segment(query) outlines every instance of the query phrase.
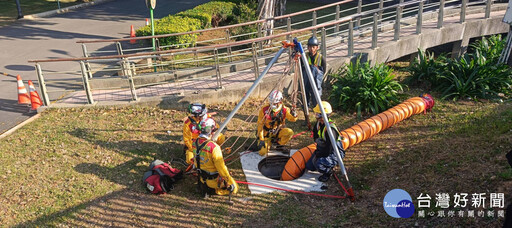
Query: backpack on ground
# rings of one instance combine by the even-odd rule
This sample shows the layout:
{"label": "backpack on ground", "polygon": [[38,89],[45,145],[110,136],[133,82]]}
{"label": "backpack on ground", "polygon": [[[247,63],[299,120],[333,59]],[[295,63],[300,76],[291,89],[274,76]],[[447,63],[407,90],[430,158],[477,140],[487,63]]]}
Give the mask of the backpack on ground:
{"label": "backpack on ground", "polygon": [[179,169],[173,168],[168,164],[160,160],[154,160],[150,165],[148,171],[144,173],[143,182],[146,187],[151,193],[156,194],[164,194],[174,189],[174,185],[178,180],[182,179],[183,173]]}

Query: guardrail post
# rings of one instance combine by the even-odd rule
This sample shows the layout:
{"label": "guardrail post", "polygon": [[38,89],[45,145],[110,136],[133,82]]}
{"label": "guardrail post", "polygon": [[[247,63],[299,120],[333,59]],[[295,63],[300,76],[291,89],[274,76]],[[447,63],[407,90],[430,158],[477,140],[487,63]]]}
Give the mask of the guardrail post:
{"label": "guardrail post", "polygon": [[383,10],[384,0],[380,0],[379,3],[379,11],[378,20],[380,21],[382,20]]}
{"label": "guardrail post", "polygon": [[[199,66],[198,53],[197,49],[194,50],[194,58],[196,65],[197,68]],[[197,43],[194,43],[194,46],[196,49],[197,45]]]}
{"label": "guardrail post", "polygon": [[138,101],[137,92],[135,89],[135,84],[133,81],[133,69],[132,71],[130,62],[127,61],[129,60],[123,59],[121,64],[124,72],[126,72],[126,76],[128,76],[128,82],[130,85],[130,91],[132,95],[132,100],[136,101],[137,99]]}
{"label": "guardrail post", "polygon": [[[230,45],[228,48],[227,46],[228,61],[231,62],[232,62],[232,50]],[[226,40],[228,44],[230,41],[230,33],[229,29],[226,29]]]}
{"label": "guardrail post", "polygon": [[220,70],[220,66],[218,54],[218,50],[216,47],[214,50],[214,57],[216,69],[217,87],[217,89],[222,89],[222,82]]}
{"label": "guardrail post", "polygon": [[252,51],[253,63],[253,67],[256,80],[259,76],[259,68],[257,52],[256,44],[254,43],[252,43]]}
{"label": "guardrail post", "polygon": [[158,38],[155,38],[155,50],[157,51],[161,51],[160,43]]}
{"label": "guardrail post", "polygon": [[461,6],[460,19],[460,23],[464,23],[465,21],[466,12],[467,6],[467,0],[462,0]]}
{"label": "guardrail post", "polygon": [[[287,32],[290,32],[291,30],[291,18],[289,17],[287,17]],[[292,56],[292,49],[290,48],[289,47],[288,52],[289,60],[287,61],[291,62]],[[288,42],[292,42],[292,38],[291,34],[289,35],[287,35],[286,39]]]}
{"label": "guardrail post", "polygon": [[83,82],[83,84],[87,99],[89,105],[94,103],[94,101],[91,90],[86,71],[86,69],[84,61],[80,61],[81,70]]}
{"label": "guardrail post", "polygon": [[120,42],[116,42],[115,44],[116,46],[117,54],[119,55],[123,55],[123,50]]}
{"label": "guardrail post", "polygon": [[[86,67],[88,73],[88,77],[91,78],[92,78],[92,72],[90,64],[88,61],[85,61]],[[86,46],[83,42],[82,45],[83,56],[86,58],[90,57],[88,55],[88,54]]]}
{"label": "guardrail post", "polygon": [[349,22],[348,43],[348,55],[349,57],[353,56],[354,48],[353,30],[354,30],[353,22],[351,19]]}
{"label": "guardrail post", "polygon": [[399,40],[400,36],[400,23],[402,15],[402,6],[398,6],[396,10],[396,17],[394,29],[395,29],[394,34],[394,39],[395,41]]}
{"label": "guardrail post", "polygon": [[444,12],[445,0],[440,0],[440,4],[438,14],[438,20],[437,27],[438,29],[443,27]]}
{"label": "guardrail post", "polygon": [[487,0],[486,3],[485,14],[485,18],[489,18],[490,17],[492,2],[492,0]]}
{"label": "guardrail post", "polygon": [[423,1],[420,1],[419,3],[419,7],[418,12],[416,26],[416,34],[421,34],[422,26],[422,21],[423,23],[422,19],[423,9],[424,4]]}
{"label": "guardrail post", "polygon": [[42,102],[43,101],[45,106],[49,106],[50,104],[49,96],[48,95],[46,85],[44,79],[44,75],[43,77],[42,70],[40,64],[36,63],[35,68],[36,66],[36,71],[38,78],[40,90],[42,98]]}
{"label": "guardrail post", "polygon": [[[361,14],[362,10],[362,0],[358,0],[357,13],[357,14]],[[358,17],[356,20],[356,27],[359,29],[361,22],[361,17]]]}
{"label": "guardrail post", "polygon": [[[325,59],[327,62],[327,54],[326,47],[327,49],[326,40],[327,42],[326,37],[326,31],[325,27],[322,27],[321,32],[321,45],[322,45],[321,47],[322,55]],[[326,71],[326,69],[323,70]]]}
{"label": "guardrail post", "polygon": [[[335,14],[335,21],[339,21],[340,15],[340,5],[336,5]],[[337,33],[339,32],[340,26],[341,25],[337,24],[336,23],[334,32]]]}
{"label": "guardrail post", "polygon": [[[315,11],[313,11],[312,16],[312,25],[313,27],[317,25],[317,12]],[[314,34],[312,35],[316,37],[317,34],[316,31],[317,33],[316,29],[313,29],[312,33]]]}
{"label": "guardrail post", "polygon": [[[157,69],[158,61],[162,62],[162,58],[158,53],[158,58],[154,58],[155,66],[153,68],[154,72],[157,72]],[[160,43],[158,38],[156,38],[154,39],[155,49],[157,51],[161,51]]]}
{"label": "guardrail post", "polygon": [[378,29],[378,13],[374,13],[373,20],[372,40],[372,44],[371,48],[374,49],[377,47]]}
{"label": "guardrail post", "polygon": [[[289,16],[287,19],[287,32],[290,32],[291,30],[291,19]],[[292,40],[291,35],[287,35],[287,39],[290,43]]]}
{"label": "guardrail post", "polygon": [[175,71],[177,70],[176,62],[175,60],[174,53],[170,53],[170,60],[171,64],[169,65],[171,65],[171,69]]}
{"label": "guardrail post", "polygon": [[[260,37],[264,36],[263,31],[262,25],[258,23],[258,38],[262,38]],[[259,49],[262,50],[263,50],[263,45],[261,40],[260,42],[258,42]]]}

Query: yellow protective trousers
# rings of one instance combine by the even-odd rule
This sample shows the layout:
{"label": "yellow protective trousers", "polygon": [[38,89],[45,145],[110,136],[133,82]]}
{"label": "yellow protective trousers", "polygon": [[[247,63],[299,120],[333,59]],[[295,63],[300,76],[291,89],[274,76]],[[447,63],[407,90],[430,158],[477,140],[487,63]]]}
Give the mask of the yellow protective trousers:
{"label": "yellow protective trousers", "polygon": [[269,150],[273,140],[274,140],[280,145],[284,145],[288,143],[288,142],[292,137],[294,133],[292,129],[288,128],[281,128],[277,134],[278,135],[271,134],[268,132],[264,131],[264,135],[268,135],[269,137],[264,137],[265,146],[260,149],[259,154],[262,156],[266,156]]}
{"label": "yellow protective trousers", "polygon": [[[220,177],[216,178],[218,179],[208,179],[206,180],[206,184],[209,188],[214,189],[216,194],[219,195],[227,195],[230,193],[226,188],[229,186],[225,185],[229,182],[234,184],[235,188],[233,192],[233,194],[236,194],[238,191],[239,187],[235,180],[231,177],[227,177],[230,179],[225,181]],[[205,184],[205,180],[202,178],[200,178],[201,182]]]}

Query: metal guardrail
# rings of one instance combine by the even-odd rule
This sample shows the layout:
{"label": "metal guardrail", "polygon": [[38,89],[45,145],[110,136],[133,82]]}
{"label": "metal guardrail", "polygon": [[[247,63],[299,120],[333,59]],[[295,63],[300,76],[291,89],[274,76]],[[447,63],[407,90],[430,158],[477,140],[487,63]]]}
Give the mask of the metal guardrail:
{"label": "metal guardrail", "polygon": [[[366,5],[358,4],[356,10],[360,12],[340,18],[340,5],[346,1],[328,5],[337,8],[333,20],[298,29],[291,29],[290,15],[286,15],[280,18],[287,18],[287,31],[277,32],[273,35],[213,45],[145,52],[137,52],[128,54],[122,48],[119,41],[124,39],[96,41],[89,42],[115,42],[118,55],[98,56],[90,56],[85,45],[86,41],[82,42],[85,57],[77,58],[38,60],[28,61],[36,64],[43,100],[47,106],[51,103],[48,94],[59,90],[48,90],[47,86],[58,87],[53,84],[70,83],[57,80],[45,80],[44,75],[49,74],[61,74],[65,72],[44,71],[40,64],[51,62],[79,62],[80,70],[65,73],[68,74],[81,75],[81,82],[74,81],[77,90],[84,90],[87,97],[87,103],[94,103],[92,90],[123,88],[129,88],[132,100],[138,100],[136,89],[141,87],[179,81],[190,80],[191,76],[186,76],[187,71],[203,71],[212,70],[212,74],[201,77],[208,78],[214,74],[218,89],[222,87],[222,73],[225,69],[239,66],[243,69],[253,69],[257,77],[262,58],[280,48],[280,41],[284,39],[290,40],[293,35],[304,41],[313,33],[320,30],[321,38],[321,51],[324,55],[328,55],[327,46],[332,45],[338,45],[345,42],[350,57],[354,54],[354,36],[360,40],[371,39],[372,48],[376,48],[379,33],[393,32],[395,41],[399,39],[403,21],[415,19],[416,33],[420,34],[425,11],[438,11],[437,28],[442,27],[445,9],[460,9],[460,23],[464,22],[468,5],[482,5],[485,9],[485,16],[490,17],[491,0],[477,1],[469,3],[465,0],[442,1],[433,3],[425,3],[425,0],[416,0],[385,6],[386,0]],[[91,81],[98,80],[111,79],[116,72],[126,83],[119,86],[104,86],[106,87],[91,86]],[[157,68],[168,76],[165,80],[138,83],[134,81],[155,76],[153,68]],[[313,16],[313,24],[327,15]],[[269,20],[261,20],[254,22],[243,23],[261,23]],[[361,37],[365,34],[372,34],[369,38]],[[96,66],[99,70],[93,71],[91,66]],[[306,12],[315,12],[319,9],[311,9]],[[143,37],[137,39],[145,39],[153,37]]]}

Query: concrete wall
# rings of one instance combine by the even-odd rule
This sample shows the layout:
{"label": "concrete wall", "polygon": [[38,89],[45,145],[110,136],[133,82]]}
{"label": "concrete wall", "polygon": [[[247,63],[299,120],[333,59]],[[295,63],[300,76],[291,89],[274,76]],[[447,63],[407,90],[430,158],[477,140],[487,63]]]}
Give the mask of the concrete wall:
{"label": "concrete wall", "polygon": [[458,41],[462,41],[461,45],[468,45],[470,39],[472,38],[508,32],[509,28],[509,25],[501,22],[502,18],[494,18],[490,19],[484,19],[476,21],[472,21],[460,24],[451,24],[439,29],[423,30],[421,34],[404,37],[399,40],[400,41],[386,43],[373,50],[367,50],[363,52],[367,54],[368,61],[373,64],[378,63],[387,62],[415,53],[420,49],[423,50],[444,44]]}

